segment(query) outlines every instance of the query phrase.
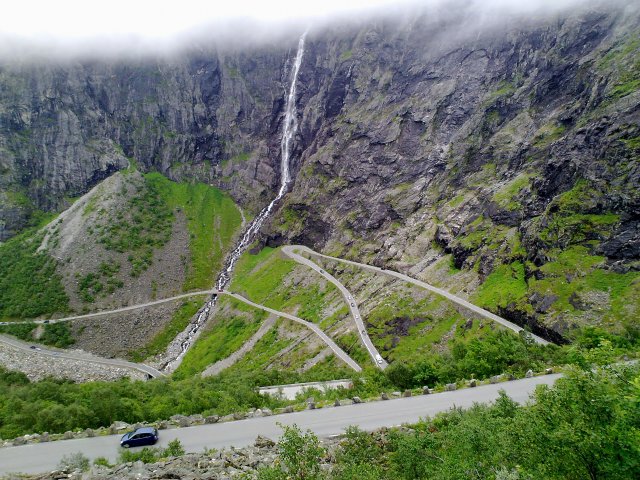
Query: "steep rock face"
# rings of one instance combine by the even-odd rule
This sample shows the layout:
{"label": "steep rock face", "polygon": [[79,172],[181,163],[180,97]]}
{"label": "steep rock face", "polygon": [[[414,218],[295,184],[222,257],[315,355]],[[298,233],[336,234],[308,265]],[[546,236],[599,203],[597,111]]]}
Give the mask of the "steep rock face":
{"label": "steep rock face", "polygon": [[400,22],[380,22],[355,32],[334,32],[334,40],[312,42],[301,75],[301,154],[295,186],[271,226],[271,242],[301,241],[338,255],[369,259],[370,263],[387,264],[429,278],[428,269],[435,259],[451,253],[451,266],[477,272],[475,300],[558,341],[578,325],[610,326],[632,325],[640,307],[637,302],[640,154],[640,45],[637,40],[640,29],[637,6],[610,5],[580,9],[534,20],[515,17],[475,30],[458,15],[424,16]]}
{"label": "steep rock face", "polygon": [[134,159],[144,171],[156,170],[176,179],[193,178],[222,186],[252,209],[266,201],[277,182],[277,132],[281,110],[283,73],[288,51],[283,50],[224,53],[213,50],[192,53],[184,58],[113,62],[78,61],[61,64],[11,64],[0,67],[0,188],[3,196],[0,211],[0,241],[25,226],[26,218],[35,209],[54,210],[64,206],[64,196],[78,196],[115,171],[124,168]]}
{"label": "steep rock face", "polygon": [[[302,242],[335,254],[392,266],[449,286],[458,281],[457,270],[465,272],[464,288],[480,303],[520,322],[564,335],[578,324],[621,325],[640,313],[637,273],[640,250],[640,164],[640,79],[638,6],[617,2],[597,3],[535,16],[508,13],[481,18],[476,10],[451,8],[310,31],[298,83],[299,129],[293,153],[294,186],[265,230],[266,243]],[[296,40],[287,45],[240,51],[194,50],[179,58],[116,62],[78,62],[61,65],[5,65],[0,73],[0,238],[5,238],[23,226],[31,208],[53,209],[134,159],[143,170],[158,170],[172,178],[194,178],[221,186],[254,212],[273,195],[279,176],[279,138],[285,90]],[[453,275],[443,280],[446,268]]]}

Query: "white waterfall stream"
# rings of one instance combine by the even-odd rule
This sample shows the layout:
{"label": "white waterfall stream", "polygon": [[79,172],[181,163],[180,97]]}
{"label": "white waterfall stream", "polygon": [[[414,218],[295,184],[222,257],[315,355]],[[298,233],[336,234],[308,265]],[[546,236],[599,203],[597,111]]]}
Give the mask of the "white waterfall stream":
{"label": "white waterfall stream", "polygon": [[[230,281],[233,270],[237,261],[242,254],[254,241],[265,220],[269,217],[278,201],[282,199],[287,192],[291,181],[290,166],[291,149],[294,137],[298,127],[296,104],[296,89],[299,70],[302,62],[306,32],[299,39],[296,55],[290,75],[290,84],[285,103],[285,112],[281,143],[281,158],[280,187],[276,196],[250,223],[233,251],[228,257],[223,268],[216,281],[216,289],[223,290]],[[206,321],[217,300],[217,295],[213,295],[198,313],[197,320],[173,340],[172,344],[177,343],[179,347],[178,355],[164,364],[162,369],[166,371],[173,371],[180,363],[183,357],[198,336],[200,328]]]}

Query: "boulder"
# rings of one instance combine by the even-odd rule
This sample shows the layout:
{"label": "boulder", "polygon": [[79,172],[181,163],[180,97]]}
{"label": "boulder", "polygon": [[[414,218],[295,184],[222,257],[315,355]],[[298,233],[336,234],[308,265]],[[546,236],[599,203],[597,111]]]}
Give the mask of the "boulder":
{"label": "boulder", "polygon": [[272,440],[267,437],[260,435],[259,434],[254,443],[254,446],[260,448],[269,448],[274,447],[276,443]]}
{"label": "boulder", "polygon": [[532,378],[533,376],[533,372],[532,370],[528,370],[525,375],[526,378]]}
{"label": "boulder", "polygon": [[362,401],[360,397],[356,396],[355,395],[352,399],[352,400],[354,404],[358,404],[362,403]]}
{"label": "boulder", "polygon": [[476,387],[477,385],[477,380],[473,379],[472,378],[469,382],[468,386],[471,387]]}
{"label": "boulder", "polygon": [[273,413],[270,409],[266,408],[262,409],[262,416],[264,417],[268,416],[272,416],[273,414]]}
{"label": "boulder", "polygon": [[89,428],[87,428],[86,430],[85,428],[84,434],[88,437],[95,437],[95,431],[93,429]]}
{"label": "boulder", "polygon": [[307,409],[311,410],[316,409],[316,403],[312,401],[311,401],[307,403]]}
{"label": "boulder", "polygon": [[205,418],[205,423],[208,424],[212,424],[217,423],[220,419],[221,418],[217,415],[210,415]]}
{"label": "boulder", "polygon": [[339,399],[336,399],[334,402],[334,406],[336,407],[340,407],[341,405],[341,403]]}
{"label": "boulder", "polygon": [[545,370],[545,374],[551,374],[553,373],[553,369],[552,368],[548,368]]}
{"label": "boulder", "polygon": [[403,397],[408,398],[406,397],[411,397],[412,395],[412,391],[410,390],[405,390],[403,393]]}
{"label": "boulder", "polygon": [[49,433],[47,432],[43,432],[41,435],[39,440],[41,444],[42,443],[49,442],[50,440]]}
{"label": "boulder", "polygon": [[62,438],[63,440],[72,439],[74,438],[74,432],[70,431],[66,431],[63,435]]}
{"label": "boulder", "polygon": [[385,392],[384,391],[381,395],[381,400],[389,400],[388,394]]}
{"label": "boulder", "polygon": [[422,391],[423,395],[426,395],[431,394],[431,389],[427,386],[423,386]]}
{"label": "boulder", "polygon": [[457,389],[457,385],[454,383],[448,383],[450,384],[446,384],[445,389],[447,391],[453,391]]}

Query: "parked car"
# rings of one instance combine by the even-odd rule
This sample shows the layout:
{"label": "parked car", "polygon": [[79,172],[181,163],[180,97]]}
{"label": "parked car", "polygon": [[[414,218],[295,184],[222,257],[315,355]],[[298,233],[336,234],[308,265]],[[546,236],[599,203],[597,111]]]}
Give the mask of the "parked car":
{"label": "parked car", "polygon": [[127,433],[120,439],[120,446],[124,448],[155,444],[158,440],[159,436],[157,429],[152,427],[143,427]]}
{"label": "parked car", "polygon": [[376,354],[375,358],[377,362],[377,363],[381,365],[383,362],[383,361],[382,357],[378,354]]}

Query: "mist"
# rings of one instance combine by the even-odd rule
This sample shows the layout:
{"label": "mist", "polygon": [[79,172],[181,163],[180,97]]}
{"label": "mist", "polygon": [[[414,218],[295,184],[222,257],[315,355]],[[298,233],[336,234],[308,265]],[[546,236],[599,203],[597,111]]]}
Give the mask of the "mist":
{"label": "mist", "polygon": [[225,3],[199,0],[185,0],[174,2],[112,0],[88,7],[86,0],[23,0],[4,7],[0,23],[0,61],[38,61],[83,58],[120,58],[177,54],[194,46],[213,45],[223,48],[243,48],[290,42],[305,30],[318,31],[337,25],[361,24],[368,21],[380,19],[388,20],[413,18],[416,14],[433,17],[458,15],[461,29],[475,30],[485,25],[499,24],[517,17],[529,20],[538,16],[553,15],[566,9],[595,4],[616,3],[597,0],[327,0],[312,3],[288,0],[233,0]]}

